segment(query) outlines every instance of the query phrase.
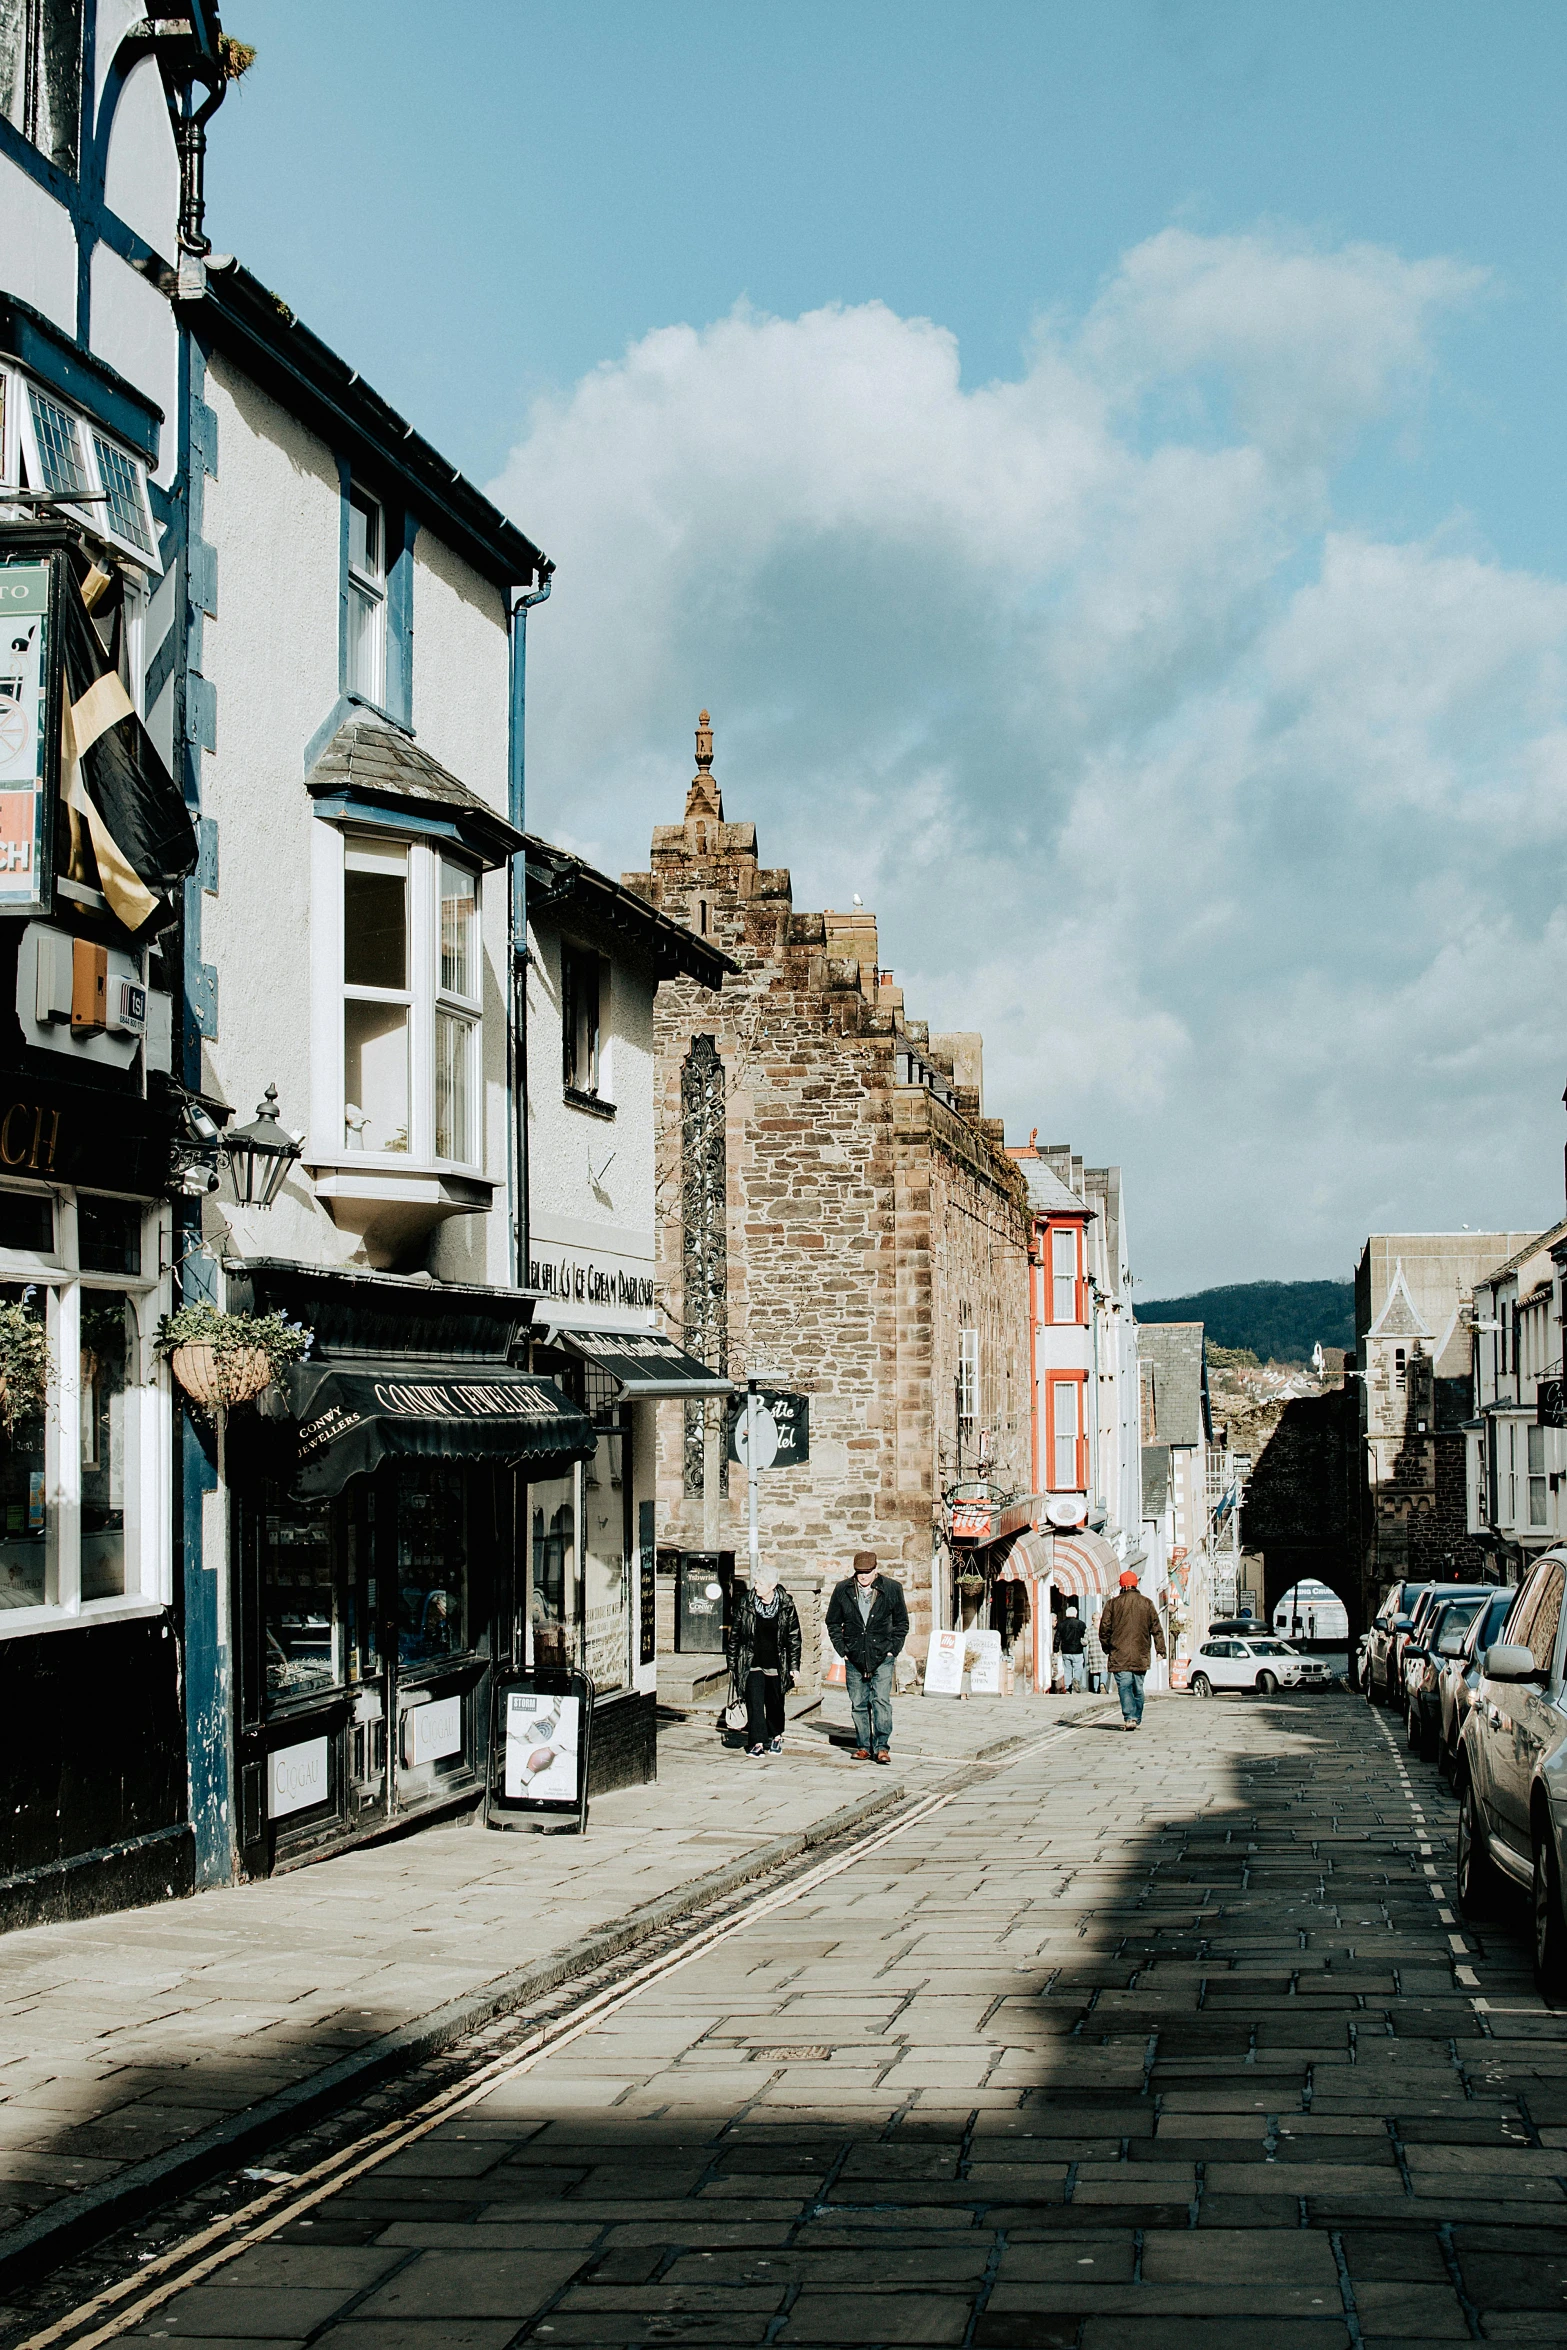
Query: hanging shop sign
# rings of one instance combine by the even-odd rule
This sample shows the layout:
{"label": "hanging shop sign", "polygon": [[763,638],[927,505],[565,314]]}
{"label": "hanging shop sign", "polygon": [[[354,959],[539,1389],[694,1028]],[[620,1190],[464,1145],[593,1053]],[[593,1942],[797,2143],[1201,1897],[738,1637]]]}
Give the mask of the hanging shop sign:
{"label": "hanging shop sign", "polygon": [[1567,1382],[1560,1378],[1542,1378],[1537,1381],[1537,1411],[1536,1424],[1542,1427],[1567,1428]]}
{"label": "hanging shop sign", "polygon": [[984,1543],[991,1539],[995,1520],[992,1505],[985,1501],[956,1502],[951,1507],[950,1534],[952,1541]]}
{"label": "hanging shop sign", "polygon": [[0,913],[33,915],[50,911],[53,901],[53,860],[60,749],[59,664],[52,658],[59,584],[64,574],[63,556],[39,560],[0,559]]}
{"label": "hanging shop sign", "polygon": [[494,1691],[494,1719],[485,1825],[497,1829],[546,1828],[585,1831],[587,1820],[587,1782],[594,1686],[588,1675],[541,1670],[530,1673],[512,1673],[497,1678]]}
{"label": "hanging shop sign", "polygon": [[[757,1468],[789,1468],[805,1463],[809,1457],[809,1403],[806,1394],[760,1388],[756,1389]],[[743,1466],[750,1467],[747,1398],[739,1397],[731,1411],[728,1435],[728,1457]]]}

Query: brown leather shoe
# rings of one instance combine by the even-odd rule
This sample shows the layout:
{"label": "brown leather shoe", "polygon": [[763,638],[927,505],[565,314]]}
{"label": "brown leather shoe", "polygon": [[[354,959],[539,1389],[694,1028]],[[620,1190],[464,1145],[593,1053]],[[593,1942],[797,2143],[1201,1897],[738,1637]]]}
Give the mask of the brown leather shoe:
{"label": "brown leather shoe", "polygon": [[884,1749],[876,1753],[874,1758],[877,1764],[890,1765],[890,1753]]}
{"label": "brown leather shoe", "polygon": [[871,1759],[869,1748],[859,1747],[853,1750],[852,1760],[866,1760]]}

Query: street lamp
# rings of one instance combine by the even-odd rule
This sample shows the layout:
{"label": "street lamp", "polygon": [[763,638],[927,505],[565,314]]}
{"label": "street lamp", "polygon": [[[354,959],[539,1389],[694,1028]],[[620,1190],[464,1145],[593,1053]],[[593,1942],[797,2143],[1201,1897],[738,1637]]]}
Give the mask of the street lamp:
{"label": "street lamp", "polygon": [[301,1144],[282,1128],[278,1120],[278,1094],[275,1085],[269,1085],[252,1124],[225,1134],[224,1147],[236,1204],[268,1208],[275,1200],[291,1167],[301,1154]]}

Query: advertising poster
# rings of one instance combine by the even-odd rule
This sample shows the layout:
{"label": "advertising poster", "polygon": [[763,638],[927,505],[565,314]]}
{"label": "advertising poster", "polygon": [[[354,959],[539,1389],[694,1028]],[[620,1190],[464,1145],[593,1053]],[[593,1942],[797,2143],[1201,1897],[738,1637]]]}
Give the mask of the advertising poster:
{"label": "advertising poster", "polygon": [[560,1695],[513,1689],[506,1696],[504,1794],[508,1800],[575,1804],[578,1799],[578,1761],[581,1700],[574,1695]]}
{"label": "advertising poster", "polygon": [[44,830],[49,814],[49,753],[47,732],[48,636],[52,566],[46,561],[0,563],[0,911],[33,910],[45,901],[49,876],[49,844]]}
{"label": "advertising poster", "polygon": [[966,1636],[969,1671],[969,1692],[971,1696],[1001,1696],[1002,1638],[999,1631],[971,1627]]}
{"label": "advertising poster", "polygon": [[934,1630],[930,1636],[924,1680],[924,1694],[961,1697],[967,1635],[961,1630]]}

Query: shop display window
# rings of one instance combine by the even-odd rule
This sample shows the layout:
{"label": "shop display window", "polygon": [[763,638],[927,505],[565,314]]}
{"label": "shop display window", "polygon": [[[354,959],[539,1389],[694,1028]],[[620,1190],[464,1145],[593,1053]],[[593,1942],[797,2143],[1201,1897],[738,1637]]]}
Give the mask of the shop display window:
{"label": "shop display window", "polygon": [[540,1661],[540,1634],[554,1654],[548,1661],[575,1666],[579,1661],[576,1508],[576,1477],[571,1473],[561,1478],[538,1482],[529,1486],[530,1562],[529,1618],[535,1662]]}
{"label": "shop display window", "polygon": [[0,1185],[0,1298],[22,1305],[48,1337],[49,1385],[43,1411],[18,1416],[8,1434],[0,1431],[0,1638],[167,1604],[171,1595],[167,1531],[170,1410],[167,1382],[150,1344],[160,1308],[158,1207],[136,1199],[14,1182]]}
{"label": "shop display window", "polygon": [[407,1463],[399,1470],[395,1490],[398,1591],[398,1654],[402,1669],[438,1665],[468,1649],[468,1471],[456,1462]]}
{"label": "shop display window", "polygon": [[628,1440],[617,1428],[600,1431],[594,1459],[583,1467],[584,1554],[584,1632],[586,1667],[599,1693],[606,1693],[624,1687],[629,1679],[631,1612],[624,1469]]}
{"label": "shop display window", "polygon": [[337,1685],[343,1679],[344,1660],[333,1520],[337,1506],[331,1503],[296,1504],[274,1494],[263,1515],[261,1533],[261,1603],[267,1697],[272,1704],[285,1703]]}

